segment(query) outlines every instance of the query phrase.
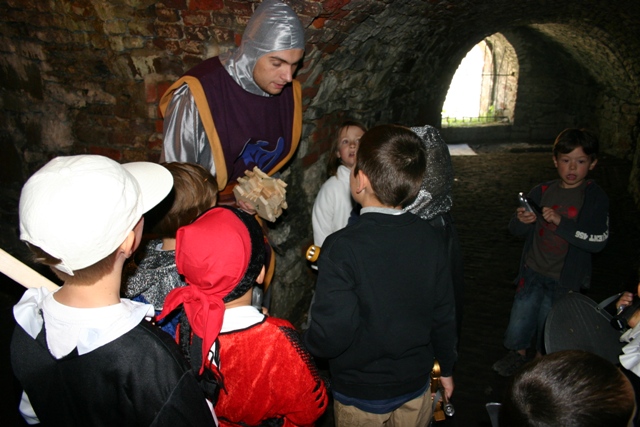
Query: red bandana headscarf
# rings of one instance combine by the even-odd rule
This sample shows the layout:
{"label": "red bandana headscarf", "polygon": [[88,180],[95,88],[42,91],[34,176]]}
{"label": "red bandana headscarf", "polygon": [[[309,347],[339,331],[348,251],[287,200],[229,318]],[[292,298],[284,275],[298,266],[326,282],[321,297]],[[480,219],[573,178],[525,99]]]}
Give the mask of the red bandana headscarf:
{"label": "red bandana headscarf", "polygon": [[225,307],[223,300],[242,280],[249,265],[252,251],[252,244],[249,230],[236,213],[230,209],[219,207],[206,212],[191,224],[178,229],[176,237],[176,264],[178,272],[183,275],[188,286],[176,288],[168,294],[158,320],[162,318],[182,304],[193,332],[203,339],[201,374],[209,352],[221,329]]}

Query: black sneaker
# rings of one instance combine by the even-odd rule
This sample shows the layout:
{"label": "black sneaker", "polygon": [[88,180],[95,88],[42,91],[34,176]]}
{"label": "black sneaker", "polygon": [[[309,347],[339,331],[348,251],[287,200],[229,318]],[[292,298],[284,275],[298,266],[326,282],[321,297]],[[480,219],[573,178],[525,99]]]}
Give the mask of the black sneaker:
{"label": "black sneaker", "polygon": [[516,351],[510,351],[507,355],[492,365],[492,369],[498,373],[499,375],[507,377],[512,375],[522,366],[528,361],[527,357],[522,355]]}

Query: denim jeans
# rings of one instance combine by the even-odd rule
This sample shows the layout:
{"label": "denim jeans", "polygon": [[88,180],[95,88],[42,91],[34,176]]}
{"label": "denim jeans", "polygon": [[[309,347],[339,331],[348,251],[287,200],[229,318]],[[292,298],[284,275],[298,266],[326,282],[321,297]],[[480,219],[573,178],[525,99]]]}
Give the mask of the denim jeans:
{"label": "denim jeans", "polygon": [[543,275],[525,266],[524,272],[518,283],[511,311],[509,323],[504,340],[505,347],[511,350],[523,350],[529,348],[532,340],[536,336],[536,351],[543,352],[544,327],[547,316],[554,302],[568,293],[568,289],[560,287],[557,280]]}

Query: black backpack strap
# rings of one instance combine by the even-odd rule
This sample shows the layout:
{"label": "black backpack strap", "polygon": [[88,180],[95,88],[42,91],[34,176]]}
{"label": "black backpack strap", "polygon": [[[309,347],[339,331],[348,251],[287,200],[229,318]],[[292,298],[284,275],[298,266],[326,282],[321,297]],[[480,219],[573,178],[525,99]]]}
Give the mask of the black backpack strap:
{"label": "black backpack strap", "polygon": [[[203,339],[192,333],[190,349],[191,366],[198,381],[206,396],[214,406],[217,402],[220,390],[222,386],[222,378],[217,376],[211,369],[205,368],[201,374],[199,374],[200,368],[202,365],[202,351]],[[219,362],[219,343],[217,339],[214,345],[215,351],[213,356],[217,365]]]}

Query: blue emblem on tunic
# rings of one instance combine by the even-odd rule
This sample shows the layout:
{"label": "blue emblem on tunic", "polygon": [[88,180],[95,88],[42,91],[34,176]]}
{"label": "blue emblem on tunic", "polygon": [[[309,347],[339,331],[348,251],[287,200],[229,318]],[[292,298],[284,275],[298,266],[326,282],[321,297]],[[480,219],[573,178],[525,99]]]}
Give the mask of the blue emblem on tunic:
{"label": "blue emblem on tunic", "polygon": [[279,137],[277,141],[276,146],[271,152],[267,148],[270,142],[262,140],[254,141],[248,140],[237,159],[242,159],[247,169],[253,165],[258,166],[259,169],[266,173],[280,160],[285,148],[285,142],[283,137]]}

